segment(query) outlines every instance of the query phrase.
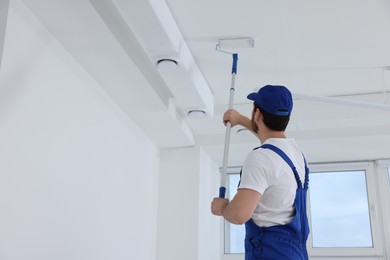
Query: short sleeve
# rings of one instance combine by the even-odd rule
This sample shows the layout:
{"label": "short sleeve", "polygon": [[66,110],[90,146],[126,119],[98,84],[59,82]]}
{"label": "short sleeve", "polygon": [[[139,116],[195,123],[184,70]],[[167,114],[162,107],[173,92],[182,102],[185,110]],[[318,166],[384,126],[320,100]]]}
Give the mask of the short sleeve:
{"label": "short sleeve", "polygon": [[270,186],[271,180],[269,175],[270,171],[270,161],[268,157],[264,153],[264,149],[260,149],[263,151],[256,150],[252,151],[247,157],[242,168],[241,180],[238,189],[244,188],[253,190],[263,194],[266,189]]}

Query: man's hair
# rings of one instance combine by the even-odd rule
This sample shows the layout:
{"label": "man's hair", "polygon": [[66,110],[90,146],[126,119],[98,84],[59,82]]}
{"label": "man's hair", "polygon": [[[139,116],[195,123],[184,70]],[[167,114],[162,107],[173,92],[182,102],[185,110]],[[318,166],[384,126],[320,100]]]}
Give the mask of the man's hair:
{"label": "man's hair", "polygon": [[270,129],[274,131],[285,131],[289,122],[290,116],[280,116],[271,114],[261,108],[254,102],[254,106],[255,110],[258,109],[259,109],[263,116],[263,121],[265,125],[266,126]]}

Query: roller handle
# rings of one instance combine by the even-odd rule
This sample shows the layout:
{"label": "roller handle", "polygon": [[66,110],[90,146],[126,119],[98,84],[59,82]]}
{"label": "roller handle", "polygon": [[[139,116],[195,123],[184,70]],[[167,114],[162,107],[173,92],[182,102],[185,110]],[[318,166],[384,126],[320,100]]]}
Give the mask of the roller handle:
{"label": "roller handle", "polygon": [[237,74],[237,69],[238,55],[239,54],[235,53],[231,55],[233,56],[232,70],[232,74]]}
{"label": "roller handle", "polygon": [[226,188],[224,187],[220,187],[219,190],[219,198],[225,198],[226,190]]}
{"label": "roller handle", "polygon": [[[219,190],[219,198],[225,198],[226,188],[226,181],[227,169],[228,157],[230,140],[231,124],[230,122],[227,122],[226,128],[225,141],[223,159],[223,164],[221,178],[221,184]],[[228,107],[229,109],[233,108],[233,103],[235,88],[235,79],[237,72],[237,68],[238,54],[234,53],[236,54],[232,54],[233,59],[232,68],[231,88],[230,89],[229,102]]]}

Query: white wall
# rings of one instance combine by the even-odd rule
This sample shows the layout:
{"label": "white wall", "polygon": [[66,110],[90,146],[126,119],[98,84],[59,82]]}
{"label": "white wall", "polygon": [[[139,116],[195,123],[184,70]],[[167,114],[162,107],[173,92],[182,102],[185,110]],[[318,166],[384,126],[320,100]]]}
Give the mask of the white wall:
{"label": "white wall", "polygon": [[[155,146],[124,114],[40,25],[23,6],[17,6],[18,13],[10,11],[7,29],[0,78],[0,260],[49,260],[124,259],[155,259],[157,191],[159,152]],[[18,43],[11,46],[9,42]]]}
{"label": "white wall", "polygon": [[200,159],[199,182],[199,211],[198,215],[199,221],[199,233],[198,237],[199,245],[199,260],[211,260],[220,259],[223,252],[223,238],[222,234],[223,220],[222,218],[211,215],[210,208],[211,199],[218,196],[219,188],[221,179],[218,167],[204,151],[200,148]]}
{"label": "white wall", "polygon": [[197,147],[188,148],[165,150],[161,152],[161,166],[159,190],[158,224],[157,247],[157,260],[211,260],[220,259],[221,251],[221,239],[220,218],[213,216],[210,212],[210,203],[212,197],[218,195],[219,175],[218,168],[204,152],[203,150]]}

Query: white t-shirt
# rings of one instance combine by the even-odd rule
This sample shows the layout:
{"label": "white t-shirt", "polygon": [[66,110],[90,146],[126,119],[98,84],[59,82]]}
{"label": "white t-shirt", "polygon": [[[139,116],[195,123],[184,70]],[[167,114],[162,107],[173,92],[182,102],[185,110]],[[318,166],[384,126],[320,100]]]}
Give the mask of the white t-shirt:
{"label": "white t-shirt", "polygon": [[[257,191],[261,194],[261,199],[252,216],[253,221],[259,226],[267,227],[277,225],[283,225],[291,222],[294,215],[294,210],[293,205],[296,193],[297,185],[292,169],[280,156],[270,149],[259,148],[253,151],[247,156],[242,169],[242,174],[239,189],[245,188]],[[264,144],[271,144],[279,148],[288,156],[295,166],[302,182],[304,182],[305,176],[305,166],[303,156],[294,139],[276,138],[271,138],[266,140]]]}

